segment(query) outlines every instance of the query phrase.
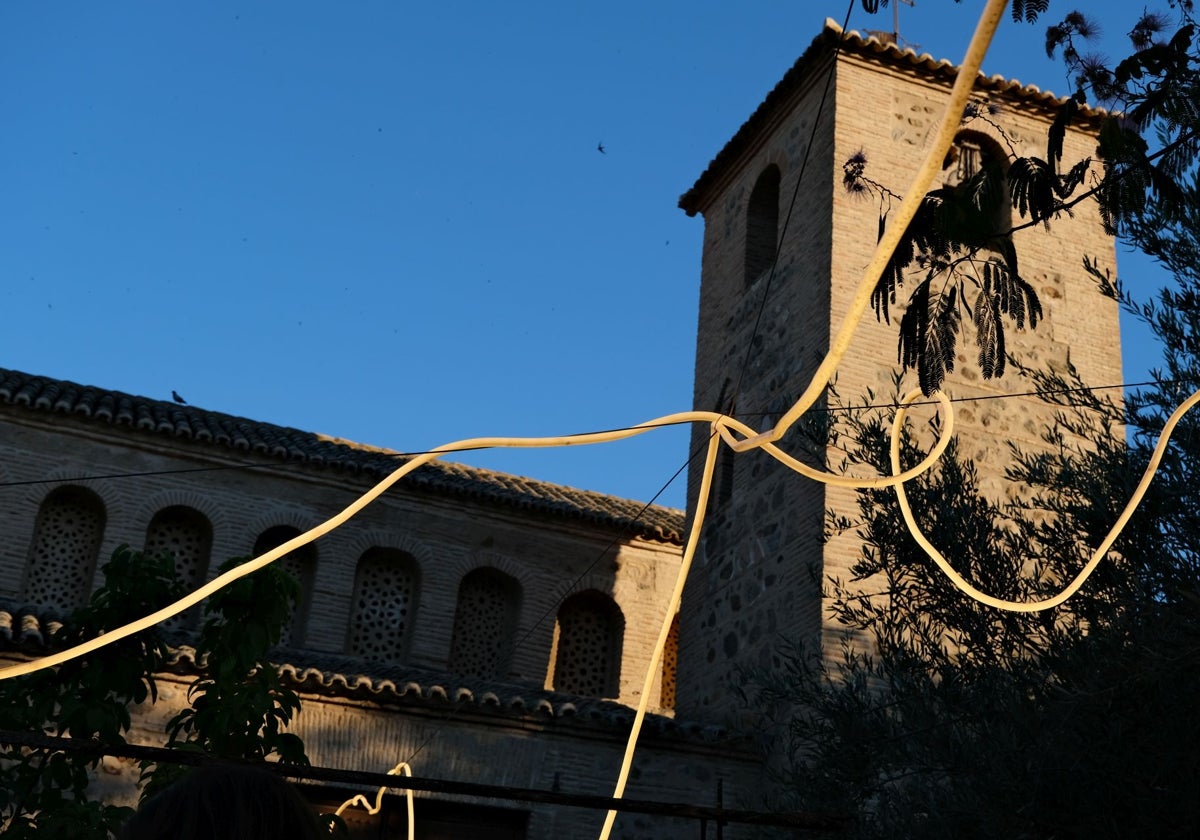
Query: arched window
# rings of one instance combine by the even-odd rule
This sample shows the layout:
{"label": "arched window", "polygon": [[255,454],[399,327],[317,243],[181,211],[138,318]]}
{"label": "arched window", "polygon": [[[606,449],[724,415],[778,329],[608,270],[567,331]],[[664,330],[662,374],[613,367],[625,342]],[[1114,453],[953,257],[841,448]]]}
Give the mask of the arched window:
{"label": "arched window", "polygon": [[554,690],[580,695],[611,698],[618,696],[624,622],[622,613],[612,598],[593,589],[572,596],[564,601],[558,613],[556,628],[556,646],[553,679]]}
{"label": "arched window", "polygon": [[751,193],[747,209],[744,272],[744,283],[747,288],[772,266],[778,245],[779,198],[781,174],[777,166],[769,165],[759,176]]}
{"label": "arched window", "polygon": [[197,510],[184,506],[171,506],[158,511],[152,519],[147,529],[145,551],[149,554],[168,554],[173,558],[177,575],[188,590],[194,590],[206,580],[208,571],[212,541],[212,526],[208,519]]}
{"label": "arched window", "polygon": [[495,569],[481,568],[468,573],[462,580],[459,587],[448,665],[451,672],[491,679],[501,679],[508,675],[520,601],[520,588],[515,579]]}
{"label": "arched window", "polygon": [[415,618],[419,580],[418,566],[413,556],[396,549],[374,547],[364,552],[357,565],[347,645],[347,651],[351,654],[378,661],[401,662],[407,654],[411,626]]}
{"label": "arched window", "polygon": [[1006,234],[1012,227],[1011,198],[1006,177],[1009,161],[1003,150],[995,140],[985,134],[969,130],[963,130],[958,133],[943,162],[942,181],[946,187],[959,187],[970,184],[973,189],[978,189],[980,198],[989,213],[991,234]]}
{"label": "arched window", "polygon": [[[192,591],[205,582],[208,572],[212,541],[212,526],[208,519],[197,510],[184,506],[171,506],[158,511],[152,519],[147,529],[145,548],[147,554],[167,554],[173,559],[177,577],[188,591]],[[170,629],[192,626],[197,622],[201,608],[197,606],[165,622],[163,626]]]}
{"label": "arched window", "polygon": [[[296,647],[304,646],[305,639],[305,629],[310,608],[317,561],[316,543],[310,543],[289,553],[276,562],[299,582],[300,588],[297,600],[292,604],[292,617],[289,626],[284,628],[280,640],[281,644]],[[275,526],[263,532],[255,541],[253,553],[256,557],[288,541],[302,533],[292,526]]]}
{"label": "arched window", "polygon": [[674,709],[676,700],[676,678],[678,655],[679,616],[677,612],[672,620],[664,648],[661,666],[660,695],[660,708],[667,709]]}
{"label": "arched window", "polygon": [[94,492],[81,487],[61,487],[48,494],[39,508],[29,555],[23,600],[36,609],[65,614],[81,604],[89,595],[106,522],[106,512],[103,502]]}

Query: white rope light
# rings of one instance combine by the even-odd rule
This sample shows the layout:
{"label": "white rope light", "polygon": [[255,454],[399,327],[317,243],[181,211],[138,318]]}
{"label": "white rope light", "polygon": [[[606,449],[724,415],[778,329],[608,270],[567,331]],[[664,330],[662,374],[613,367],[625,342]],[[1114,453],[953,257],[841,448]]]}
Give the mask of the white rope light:
{"label": "white rope light", "polygon": [[[589,445],[634,437],[660,427],[689,423],[707,423],[711,430],[697,504],[680,567],[642,686],[641,696],[612,798],[623,796],[655,676],[661,663],[671,622],[678,608],[705,518],[718,450],[722,443],[737,453],[760,448],[797,473],[826,484],[859,489],[893,487],[905,521],[915,540],[956,587],[975,600],[1001,610],[1030,613],[1060,605],[1078,590],[1101,562],[1143,498],[1159,466],[1172,433],[1182,416],[1200,401],[1200,390],[1183,402],[1169,418],[1143,477],[1119,518],[1078,576],[1054,597],[1027,603],[1001,600],[979,590],[963,578],[921,532],[908,503],[903,483],[929,470],[948,446],[954,427],[953,405],[943,392],[934,394],[941,404],[941,431],[935,446],[917,466],[901,472],[899,460],[900,433],[909,408],[922,394],[918,389],[905,396],[893,420],[890,457],[893,475],[861,478],[828,473],[809,467],[774,445],[819,399],[848,351],[855,330],[867,311],[871,293],[922,199],[928,191],[951,144],[989,44],[1006,6],[1005,0],[988,0],[961,65],[933,145],[879,242],[832,344],[808,387],[771,430],[759,433],[737,419],[716,412],[688,411],[667,415],[627,429],[547,438],[483,437],[446,444],[406,462],[332,518],[223,574],[174,603],[136,621],[65,650],[0,669],[0,680],[27,674],[75,659],[168,619],[193,606],[238,579],[252,573],[344,524],[410,472],[451,452],[486,448],[538,448]],[[336,813],[354,805],[377,814],[384,794],[381,788],[373,805],[361,794],[344,803]],[[598,840],[608,840],[618,811],[608,812]],[[414,836],[412,790],[408,791],[409,839]],[[407,763],[401,763],[388,773],[412,775]]]}
{"label": "white rope light", "polygon": [[[377,815],[382,808],[382,802],[387,788],[379,787],[376,793],[374,803],[367,799],[365,795],[359,794],[344,802],[336,809],[335,815],[340,817],[344,811],[351,807],[359,807],[367,811],[371,815]],[[415,819],[413,790],[409,787],[405,792],[407,811],[407,840],[415,840]],[[412,778],[411,768],[407,762],[400,762],[387,772],[387,775],[401,775]]]}

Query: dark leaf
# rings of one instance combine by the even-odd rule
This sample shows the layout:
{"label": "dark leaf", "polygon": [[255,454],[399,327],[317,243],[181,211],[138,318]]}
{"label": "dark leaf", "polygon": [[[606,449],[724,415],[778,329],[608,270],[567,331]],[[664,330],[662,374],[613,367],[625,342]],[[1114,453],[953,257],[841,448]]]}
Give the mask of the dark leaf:
{"label": "dark leaf", "polygon": [[993,250],[999,253],[1002,258],[1007,269],[1012,275],[1019,275],[1018,258],[1016,248],[1011,236],[1003,236],[993,239],[989,244]]}
{"label": "dark leaf", "polygon": [[1083,181],[1090,169],[1091,159],[1085,158],[1074,165],[1066,175],[1060,176],[1054,190],[1061,199],[1067,199]]}
{"label": "dark leaf", "polygon": [[976,339],[979,349],[979,365],[985,379],[991,379],[1003,375],[1005,364],[1005,352],[1003,327],[993,298],[989,295],[985,286],[980,292],[974,308],[974,322],[976,329]]}
{"label": "dark leaf", "polygon": [[1147,164],[1147,174],[1150,185],[1154,192],[1167,208],[1179,207],[1186,199],[1185,193],[1175,178],[1154,164]]}
{"label": "dark leaf", "polygon": [[1057,49],[1067,41],[1068,33],[1062,26],[1055,25],[1047,28],[1045,39],[1045,47],[1047,58],[1053,58]]}
{"label": "dark leaf", "polygon": [[935,275],[931,273],[914,291],[900,325],[900,343],[899,354],[904,370],[916,367],[920,386],[924,394],[929,395],[941,388],[947,373],[954,371],[956,339],[959,327],[959,316],[957,306],[957,290],[952,288],[947,294],[931,294],[931,283]]}
{"label": "dark leaf", "polygon": [[890,323],[889,309],[896,300],[896,289],[903,284],[904,271],[915,259],[917,252],[915,238],[928,238],[931,223],[930,219],[931,213],[922,211],[929,200],[928,195],[918,210],[905,233],[900,239],[875,288],[872,293],[871,300],[877,319]]}
{"label": "dark leaf", "polygon": [[1078,103],[1074,97],[1070,97],[1063,104],[1058,111],[1049,129],[1047,146],[1048,158],[1052,171],[1057,175],[1057,167],[1063,155],[1063,147],[1066,131],[1075,115],[1078,109]]}
{"label": "dark leaf", "polygon": [[929,296],[931,276],[917,286],[910,297],[909,303],[900,323],[899,360],[905,370],[918,367],[925,336],[928,330],[929,318]]}
{"label": "dark leaf", "polygon": [[1038,320],[1044,315],[1036,292],[1031,285],[1018,275],[1008,272],[1004,265],[996,261],[991,261],[991,280],[997,299],[1000,313],[1012,318],[1019,329],[1023,329],[1027,318],[1031,329],[1036,328]]}
{"label": "dark leaf", "polygon": [[1057,207],[1055,199],[1055,185],[1056,179],[1049,164],[1042,160],[1031,157],[1017,158],[1009,168],[1008,177],[1010,193],[1014,207],[1021,217],[1027,217],[1036,222],[1046,222],[1054,213]]}
{"label": "dark leaf", "polygon": [[1011,11],[1013,21],[1019,23],[1023,21],[1029,23],[1035,23],[1039,15],[1047,11],[1049,4],[1049,0],[1014,0]]}

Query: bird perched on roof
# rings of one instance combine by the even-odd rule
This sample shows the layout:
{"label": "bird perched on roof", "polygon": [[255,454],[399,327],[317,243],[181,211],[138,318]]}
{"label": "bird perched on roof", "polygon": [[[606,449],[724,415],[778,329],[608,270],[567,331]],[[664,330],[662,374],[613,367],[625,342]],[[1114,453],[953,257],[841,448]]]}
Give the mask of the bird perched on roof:
{"label": "bird perched on roof", "polygon": [[597,146],[598,152],[602,154],[606,154],[606,150],[602,142],[599,142]]}
{"label": "bird perched on roof", "polygon": [[174,390],[172,390],[172,397],[175,402],[179,404],[187,404],[187,401]]}

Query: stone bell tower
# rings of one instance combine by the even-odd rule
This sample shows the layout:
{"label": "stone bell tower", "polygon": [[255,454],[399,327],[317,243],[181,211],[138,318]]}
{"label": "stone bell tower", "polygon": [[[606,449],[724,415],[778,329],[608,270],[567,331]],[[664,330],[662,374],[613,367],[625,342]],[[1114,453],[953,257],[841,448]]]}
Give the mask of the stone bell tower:
{"label": "stone bell tower", "polygon": [[[903,193],[928,151],[956,72],[952,64],[849,31],[830,22],[679,201],[683,211],[704,217],[703,256],[694,388],[694,408],[725,411],[758,429],[769,429],[807,386],[843,316],[876,244],[879,204],[842,189],[842,164],[860,149],[867,155],[872,177]],[[741,668],[767,667],[782,637],[829,650],[835,629],[821,600],[822,581],[833,574],[845,579],[861,545],[849,535],[822,540],[826,510],[854,511],[854,493],[806,480],[759,450],[735,455],[726,449],[720,455],[702,544],[685,591],[679,629],[677,709],[683,719],[733,720],[750,711],[731,688]],[[1114,242],[1105,234],[1094,206],[1085,202],[1047,231],[1026,229],[1015,234],[1024,279],[1036,288],[1045,314],[1035,331],[1007,329],[1008,350],[1028,366],[1046,368],[1073,362],[1087,382],[1109,384],[1121,382],[1117,304],[1099,294],[1081,267],[1084,256],[1115,268]],[[1046,130],[1062,100],[1017,82],[980,76],[975,93],[996,107],[988,119],[964,124],[938,184],[951,184],[985,156],[1045,155]],[[1035,399],[1007,399],[960,403],[955,414],[961,453],[979,462],[986,491],[1002,495],[1007,440],[1035,446],[1050,415]],[[861,401],[869,388],[885,399],[891,395],[897,356],[897,310],[890,326],[865,318],[838,373],[836,388],[843,400]],[[1011,371],[1000,380],[983,380],[970,333],[960,337],[956,370],[944,388],[953,399],[1029,390]],[[1087,113],[1066,138],[1064,160],[1069,164],[1095,153]],[[803,431],[794,429],[780,444],[795,455],[803,449]],[[695,466],[689,479],[689,511],[694,511],[700,476]],[[703,447],[709,430],[697,428],[692,443]],[[780,259],[767,289],[776,247]],[[820,105],[829,73],[833,77],[822,109]],[[904,388],[916,386],[911,371]]]}

